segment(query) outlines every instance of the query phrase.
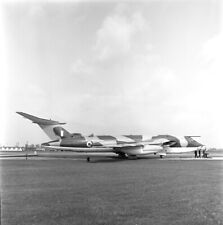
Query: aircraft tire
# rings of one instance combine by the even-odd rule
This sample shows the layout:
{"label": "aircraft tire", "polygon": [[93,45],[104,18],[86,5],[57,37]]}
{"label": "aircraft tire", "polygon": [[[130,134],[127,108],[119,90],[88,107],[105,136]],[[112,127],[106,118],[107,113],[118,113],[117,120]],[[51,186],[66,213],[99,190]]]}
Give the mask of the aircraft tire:
{"label": "aircraft tire", "polygon": [[124,159],[127,158],[126,154],[124,153],[119,153],[118,155],[120,156],[118,157]]}

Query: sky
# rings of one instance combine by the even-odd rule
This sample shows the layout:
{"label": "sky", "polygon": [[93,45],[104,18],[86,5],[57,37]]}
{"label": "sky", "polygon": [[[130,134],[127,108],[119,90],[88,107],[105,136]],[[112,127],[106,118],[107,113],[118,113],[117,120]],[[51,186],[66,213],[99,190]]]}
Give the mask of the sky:
{"label": "sky", "polygon": [[181,0],[153,0],[149,1],[17,1],[2,2],[0,10],[0,26],[1,48],[0,59],[1,67],[1,110],[0,118],[2,126],[0,133],[0,145],[9,145],[31,143],[38,144],[48,141],[47,137],[38,126],[16,114],[16,110],[35,115],[42,118],[49,118],[67,123],[65,128],[72,132],[80,132],[84,134],[142,134],[155,135],[162,134],[185,135],[201,135],[204,142],[207,146],[222,146],[223,105],[221,98],[223,94],[222,82],[223,68],[223,60],[222,7],[221,2],[216,0],[193,1]]}

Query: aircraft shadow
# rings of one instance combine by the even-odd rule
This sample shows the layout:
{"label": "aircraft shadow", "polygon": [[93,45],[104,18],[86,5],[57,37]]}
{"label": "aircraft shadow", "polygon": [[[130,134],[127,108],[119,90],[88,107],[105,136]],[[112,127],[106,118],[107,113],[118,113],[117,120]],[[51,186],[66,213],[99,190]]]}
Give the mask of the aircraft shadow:
{"label": "aircraft shadow", "polygon": [[129,161],[142,160],[159,159],[159,157],[155,156],[144,157],[130,158],[122,158],[115,156],[110,156],[108,157],[99,157],[101,158],[95,157],[90,157],[90,161],[87,162],[90,163],[112,163],[116,162]]}

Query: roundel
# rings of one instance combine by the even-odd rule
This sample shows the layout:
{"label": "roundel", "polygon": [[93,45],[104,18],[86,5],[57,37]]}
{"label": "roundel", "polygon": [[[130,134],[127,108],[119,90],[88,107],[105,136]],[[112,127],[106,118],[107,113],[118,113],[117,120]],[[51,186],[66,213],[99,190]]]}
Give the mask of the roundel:
{"label": "roundel", "polygon": [[90,147],[88,148],[92,147],[93,144],[92,141],[89,141],[86,143],[87,147]]}

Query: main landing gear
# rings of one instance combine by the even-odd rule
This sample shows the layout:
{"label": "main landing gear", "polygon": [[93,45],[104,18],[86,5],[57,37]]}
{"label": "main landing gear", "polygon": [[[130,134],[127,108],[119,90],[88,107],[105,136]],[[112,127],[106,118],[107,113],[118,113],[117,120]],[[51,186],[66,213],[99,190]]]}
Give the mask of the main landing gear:
{"label": "main landing gear", "polygon": [[121,152],[119,153],[118,154],[119,158],[123,159],[127,159],[128,158],[125,153]]}
{"label": "main landing gear", "polygon": [[87,162],[90,162],[90,157],[87,157]]}
{"label": "main landing gear", "polygon": [[137,159],[137,156],[135,155],[128,155],[122,152],[118,153],[120,159],[128,159],[132,160]]}
{"label": "main landing gear", "polygon": [[159,155],[161,159],[165,156],[166,156],[166,153],[160,153]]}

